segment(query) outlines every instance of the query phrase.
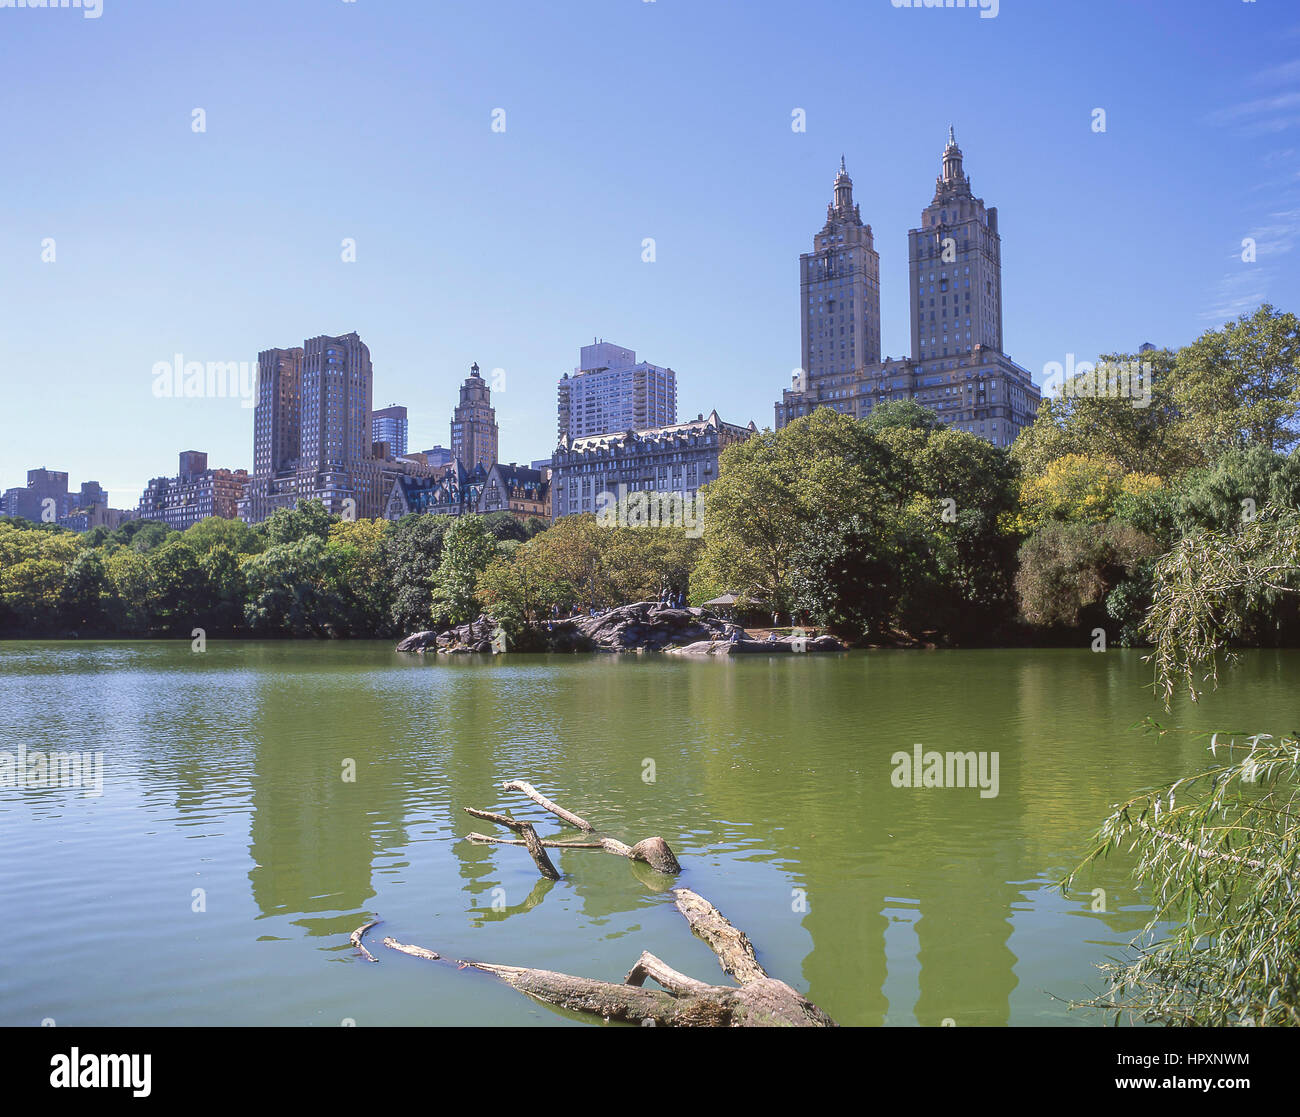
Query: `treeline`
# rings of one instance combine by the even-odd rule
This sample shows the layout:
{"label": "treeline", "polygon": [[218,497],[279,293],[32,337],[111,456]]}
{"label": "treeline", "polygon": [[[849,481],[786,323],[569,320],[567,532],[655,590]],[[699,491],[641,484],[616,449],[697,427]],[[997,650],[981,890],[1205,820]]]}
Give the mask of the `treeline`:
{"label": "treeline", "polygon": [[209,518],[180,533],[156,522],[130,521],[114,532],[99,527],[83,535],[22,520],[0,518],[0,633],[7,635],[188,636],[199,627],[209,636],[304,637],[390,637],[430,625],[436,588],[445,597],[455,595],[456,571],[443,542],[454,527],[457,540],[472,534],[486,547],[508,551],[547,526],[535,517],[524,523],[508,513],[496,513],[461,524],[446,517],[410,516],[399,522],[332,518],[319,502],[300,501],[294,510],[279,510],[263,523],[252,527],[236,520]]}
{"label": "treeline", "polygon": [[[909,400],[883,404],[860,422],[826,408],[723,450],[718,479],[703,490],[703,535],[679,526],[607,527],[591,515],[522,522],[510,515],[340,521],[307,501],[256,526],[211,518],[181,533],[139,521],[81,534],[0,518],[0,635],[187,636],[197,627],[212,635],[385,637],[459,623],[490,610],[520,647],[553,615],[684,593],[695,605],[727,591],[740,594],[762,613],[809,620],[857,643],[888,643],[919,639],[940,643],[1072,642],[1100,627],[1110,644],[1143,642],[1164,559],[1203,539],[1238,539],[1259,516],[1300,508],[1300,321],[1267,306],[1182,348],[1102,358],[1112,366],[1150,363],[1149,397],[1114,396],[1075,384],[1048,400],[1009,451],[944,425],[936,414]],[[1296,579],[1298,555],[1242,606],[1233,637],[1244,643],[1295,643],[1300,631],[1295,599],[1276,587]]]}

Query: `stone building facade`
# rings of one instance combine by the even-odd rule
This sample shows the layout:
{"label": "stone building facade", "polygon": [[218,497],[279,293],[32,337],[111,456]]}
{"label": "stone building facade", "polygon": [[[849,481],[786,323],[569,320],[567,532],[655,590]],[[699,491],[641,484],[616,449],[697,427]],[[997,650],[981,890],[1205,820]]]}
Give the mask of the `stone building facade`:
{"label": "stone building facade", "polygon": [[469,469],[481,464],[486,471],[498,461],[498,427],[491,401],[490,389],[480,374],[479,366],[475,363],[460,390],[460,400],[451,422],[451,460],[460,462]]}
{"label": "stone building facade", "polygon": [[718,456],[726,446],[756,433],[756,425],[740,426],[722,421],[715,410],[692,421],[638,431],[633,430],[575,439],[563,437],[552,458],[551,487],[551,519],[566,515],[598,512],[611,497],[620,501],[637,492],[675,493],[693,498],[701,487],[718,477]]}
{"label": "stone building facade", "polygon": [[1036,414],[1041,396],[1028,371],[1016,364],[1004,351],[998,212],[973,195],[960,151],[951,128],[932,202],[923,210],[920,227],[909,231],[909,257],[912,357],[879,358],[879,300],[878,263],[868,226],[862,226],[843,161],[826,225],[814,239],[814,252],[801,256],[801,316],[803,320],[803,365],[774,409],[777,428],[822,406],[862,419],[882,402],[910,398],[937,412],[945,423],[1006,448]]}

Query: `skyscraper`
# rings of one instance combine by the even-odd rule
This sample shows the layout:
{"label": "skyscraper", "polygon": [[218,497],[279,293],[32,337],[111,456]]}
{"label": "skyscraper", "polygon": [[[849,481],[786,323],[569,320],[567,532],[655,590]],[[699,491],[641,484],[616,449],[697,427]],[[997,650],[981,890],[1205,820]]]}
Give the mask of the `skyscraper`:
{"label": "skyscraper", "polygon": [[1008,447],[1020,429],[1032,422],[1041,397],[1029,373],[1004,353],[998,212],[973,195],[951,127],[932,201],[923,209],[920,227],[909,232],[909,250],[912,356],[880,360],[878,263],[869,226],[863,226],[842,159],[826,224],[814,240],[814,251],[801,256],[802,367],[774,409],[777,428],[822,406],[861,418],[885,401],[914,398],[952,426]]}
{"label": "skyscraper", "polygon": [[594,341],[591,345],[581,347],[579,366],[571,377],[566,373],[559,382],[557,394],[558,437],[576,438],[621,431],[646,429],[674,424],[676,420],[676,392],[675,371],[645,362],[637,363],[635,351],[603,341]]}
{"label": "skyscraper", "polygon": [[815,237],[813,251],[801,255],[802,367],[809,381],[839,374],[852,374],[881,361],[879,261],[871,226],[862,222],[859,206],[853,201],[853,184],[842,157],[824,227]]}
{"label": "skyscraper", "polygon": [[374,411],[372,423],[372,441],[376,443],[382,442],[388,444],[392,457],[402,457],[406,455],[408,446],[408,415],[406,406],[391,405],[385,408]]}
{"label": "skyscraper", "polygon": [[971,353],[977,345],[1002,353],[1002,324],[1001,241],[998,231],[998,211],[972,195],[969,178],[963,173],[963,157],[951,126],[933,199],[923,211],[921,226],[908,232],[911,292],[912,359],[923,360]]}
{"label": "skyscraper", "polygon": [[415,463],[379,461],[374,455],[372,416],[373,371],[369,349],[355,332],[339,336],[322,335],[305,341],[300,349],[269,349],[259,355],[258,400],[254,417],[254,472],[239,506],[241,518],[254,523],[265,519],[278,508],[291,508],[299,499],[320,500],[329,512],[349,518],[380,516],[393,479],[399,472],[422,476],[432,471]]}
{"label": "skyscraper", "polygon": [[498,428],[490,399],[490,389],[481,377],[479,367],[475,362],[460,390],[460,402],[455,409],[451,425],[451,448],[453,459],[461,462],[468,471],[476,465],[483,465],[485,470],[496,464],[498,456]]}
{"label": "skyscraper", "polygon": [[263,478],[296,470],[301,448],[301,374],[304,349],[300,348],[269,349],[259,353],[258,376],[258,397],[254,418],[254,476]]}

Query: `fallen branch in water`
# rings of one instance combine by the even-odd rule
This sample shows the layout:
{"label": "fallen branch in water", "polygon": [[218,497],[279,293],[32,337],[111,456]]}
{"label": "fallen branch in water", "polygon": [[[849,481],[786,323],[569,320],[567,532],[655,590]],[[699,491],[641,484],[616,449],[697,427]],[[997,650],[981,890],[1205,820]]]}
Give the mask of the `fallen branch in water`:
{"label": "fallen branch in water", "polygon": [[353,931],[350,936],[350,941],[354,948],[358,949],[366,958],[369,961],[373,963],[378,961],[369,951],[364,945],[362,941],[366,932],[381,922],[380,920],[374,920]]}
{"label": "fallen branch in water", "polygon": [[[494,838],[476,833],[468,835],[470,841],[526,845],[543,875],[558,879],[560,875],[544,852],[545,848],[598,849],[650,865],[655,871],[665,874],[681,873],[681,866],[667,842],[660,837],[646,838],[632,846],[605,836],[594,842],[565,842],[539,839],[531,824],[501,814],[465,807],[467,813],[511,828],[522,834],[523,841]],[[512,780],[502,784],[503,789],[519,791],[530,799],[570,825],[588,832],[594,831],[592,824],[576,814],[561,807],[537,791],[531,784],[521,780]]]}
{"label": "fallen branch in water", "polygon": [[466,807],[465,811],[473,816],[498,823],[509,828],[522,835],[524,843],[542,875],[554,879],[560,879],[560,874],[546,853],[543,844],[531,823],[492,812]]}
{"label": "fallen branch in water", "polygon": [[[573,849],[600,849],[604,846],[600,841],[592,842],[570,842],[540,839],[542,846],[546,848]],[[515,839],[505,839],[472,832],[466,836],[469,841],[484,843],[514,845],[526,845],[526,841]]]}
{"label": "fallen branch in water", "polygon": [[[771,1026],[832,1027],[835,1022],[794,988],[769,976],[758,962],[749,939],[704,898],[685,888],[674,889],[675,904],[697,935],[711,947],[724,971],[736,977],[740,987],[711,985],[680,973],[652,954],[644,951],[621,985],[553,971],[475,961],[456,961],[457,967],[481,970],[537,1001],[610,1020],[675,1027],[754,1027]],[[439,960],[437,953],[386,938],[385,946],[428,960]],[[643,988],[647,978],[656,981],[660,990]]]}
{"label": "fallen branch in water", "polygon": [[591,824],[577,815],[559,806],[541,794],[529,783],[519,780],[512,780],[502,784],[503,790],[518,790],[548,811],[574,827],[589,832],[595,830]]}

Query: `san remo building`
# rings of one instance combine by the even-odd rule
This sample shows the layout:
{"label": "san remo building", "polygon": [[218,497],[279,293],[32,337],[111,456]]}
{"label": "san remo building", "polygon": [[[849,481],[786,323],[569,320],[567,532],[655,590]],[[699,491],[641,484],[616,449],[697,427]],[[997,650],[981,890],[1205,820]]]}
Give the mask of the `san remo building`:
{"label": "san remo building", "polygon": [[1003,350],[1001,250],[997,211],[973,195],[960,150],[951,127],[932,201],[922,212],[920,226],[908,232],[911,315],[911,358],[881,359],[880,267],[871,226],[864,224],[853,198],[853,184],[842,158],[825,224],[814,238],[813,250],[800,256],[802,365],[775,407],[777,429],[823,405],[855,417],[866,417],[879,402],[911,398],[938,413],[945,423],[1005,447],[1034,419],[1041,397],[1028,372],[1010,359]]}

